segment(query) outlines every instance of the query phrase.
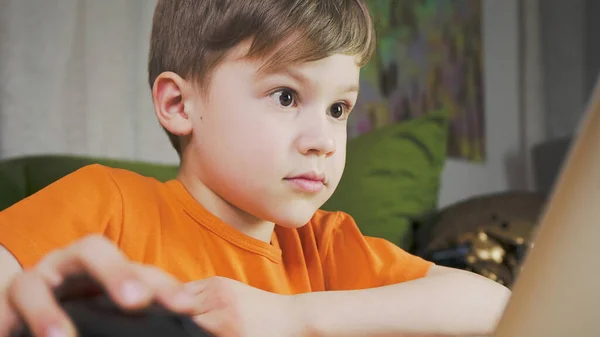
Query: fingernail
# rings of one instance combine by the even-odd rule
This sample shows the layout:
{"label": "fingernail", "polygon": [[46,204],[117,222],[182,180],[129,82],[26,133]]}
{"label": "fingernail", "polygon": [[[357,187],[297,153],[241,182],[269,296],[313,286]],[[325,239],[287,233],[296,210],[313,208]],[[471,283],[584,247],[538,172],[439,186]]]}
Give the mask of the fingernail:
{"label": "fingernail", "polygon": [[67,337],[67,333],[62,329],[58,327],[54,326],[52,326],[48,328],[46,332],[46,337]]}
{"label": "fingernail", "polygon": [[49,273],[51,274],[47,275],[51,287],[55,288],[61,285],[64,281],[64,279],[60,274],[56,273]]}
{"label": "fingernail", "polygon": [[145,299],[148,294],[148,289],[137,281],[133,281],[129,280],[131,281],[126,281],[122,284],[121,289],[121,295],[123,300],[128,304],[136,304],[141,301]]}

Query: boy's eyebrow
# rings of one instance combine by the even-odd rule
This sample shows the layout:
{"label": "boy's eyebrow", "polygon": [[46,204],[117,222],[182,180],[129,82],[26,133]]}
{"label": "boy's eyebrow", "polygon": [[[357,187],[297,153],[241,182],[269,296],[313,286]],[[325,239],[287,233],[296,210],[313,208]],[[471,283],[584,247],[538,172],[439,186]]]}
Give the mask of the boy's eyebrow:
{"label": "boy's eyebrow", "polygon": [[[292,69],[287,68],[283,70],[282,69],[281,73],[286,74],[298,81],[300,84],[304,85],[308,85],[311,81],[302,74],[302,73],[295,71]],[[349,85],[344,87],[338,92],[343,93],[347,93],[354,92],[359,93],[360,90],[359,85],[355,84],[351,84]]]}
{"label": "boy's eyebrow", "polygon": [[350,85],[345,87],[340,91],[343,93],[347,93],[354,92],[358,93],[360,92],[360,88],[359,85],[353,84]]}

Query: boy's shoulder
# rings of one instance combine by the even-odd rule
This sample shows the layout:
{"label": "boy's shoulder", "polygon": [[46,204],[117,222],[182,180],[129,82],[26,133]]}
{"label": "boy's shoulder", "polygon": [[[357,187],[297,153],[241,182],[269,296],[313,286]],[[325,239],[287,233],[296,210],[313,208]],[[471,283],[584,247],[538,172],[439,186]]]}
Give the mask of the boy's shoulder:
{"label": "boy's shoulder", "polygon": [[61,179],[64,180],[95,182],[102,182],[110,180],[122,180],[145,181],[151,178],[142,175],[133,171],[127,169],[109,166],[104,164],[95,163],[83,166],[71,172]]}
{"label": "boy's shoulder", "polygon": [[158,180],[150,174],[136,172],[135,169],[122,168],[117,166],[112,166],[105,164],[97,163],[93,163],[81,167],[73,171],[70,175],[76,175],[94,180],[99,179],[105,179],[109,178],[114,179],[123,179],[139,181]]}
{"label": "boy's shoulder", "polygon": [[120,194],[127,190],[136,190],[142,193],[149,188],[154,188],[162,183],[156,179],[127,169],[108,166],[103,164],[95,163],[78,168],[50,185],[60,185],[62,189],[76,188],[86,190],[96,190]]}

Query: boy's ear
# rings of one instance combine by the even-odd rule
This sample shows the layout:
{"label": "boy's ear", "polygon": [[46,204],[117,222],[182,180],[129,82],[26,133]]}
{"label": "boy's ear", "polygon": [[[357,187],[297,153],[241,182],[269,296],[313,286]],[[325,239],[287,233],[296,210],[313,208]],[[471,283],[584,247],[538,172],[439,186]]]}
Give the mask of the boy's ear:
{"label": "boy's ear", "polygon": [[186,136],[190,134],[192,130],[192,123],[187,112],[185,110],[185,103],[186,99],[185,95],[187,82],[176,73],[168,72],[162,72],[156,79],[153,86],[152,92],[155,110],[155,112],[160,123],[165,129],[174,135],[179,136]]}

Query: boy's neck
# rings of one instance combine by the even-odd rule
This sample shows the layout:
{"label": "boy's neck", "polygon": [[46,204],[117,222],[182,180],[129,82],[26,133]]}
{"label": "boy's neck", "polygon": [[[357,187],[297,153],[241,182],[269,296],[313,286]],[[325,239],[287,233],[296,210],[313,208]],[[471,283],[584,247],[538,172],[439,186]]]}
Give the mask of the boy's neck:
{"label": "boy's neck", "polygon": [[274,229],[274,223],[259,219],[239,209],[222,198],[207,187],[199,178],[192,174],[190,174],[182,167],[179,172],[177,178],[185,187],[192,197],[208,211],[235,229],[251,237],[265,242],[270,243]]}

